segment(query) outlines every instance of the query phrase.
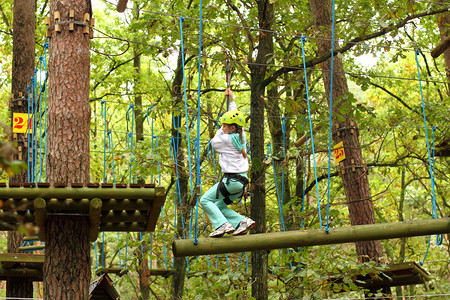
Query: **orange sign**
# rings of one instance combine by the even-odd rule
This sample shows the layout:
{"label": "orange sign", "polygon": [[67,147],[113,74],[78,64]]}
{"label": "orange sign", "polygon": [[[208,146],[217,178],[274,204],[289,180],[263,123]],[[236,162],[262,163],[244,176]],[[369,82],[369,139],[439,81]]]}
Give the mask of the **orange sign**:
{"label": "orange sign", "polygon": [[24,113],[13,113],[13,133],[31,133],[32,126],[32,114],[30,114],[30,119],[28,119],[28,114]]}
{"label": "orange sign", "polygon": [[345,159],[345,154],[343,146],[343,142],[341,141],[333,147],[335,156],[335,160],[337,164],[338,163],[343,160]]}

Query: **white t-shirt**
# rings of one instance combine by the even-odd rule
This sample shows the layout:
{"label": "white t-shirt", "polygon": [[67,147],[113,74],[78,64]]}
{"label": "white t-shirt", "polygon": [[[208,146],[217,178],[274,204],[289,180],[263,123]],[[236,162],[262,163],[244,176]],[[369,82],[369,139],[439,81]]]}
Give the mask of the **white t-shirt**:
{"label": "white t-shirt", "polygon": [[[219,153],[219,163],[221,167],[223,173],[241,173],[248,172],[249,168],[248,159],[243,157],[242,152],[236,149],[236,148],[232,142],[230,135],[225,133],[221,128],[216,133],[214,137],[211,141],[211,145],[215,151]],[[229,105],[228,110],[236,110],[237,108],[235,101],[230,101]],[[244,138],[245,140],[245,132],[242,132]]]}

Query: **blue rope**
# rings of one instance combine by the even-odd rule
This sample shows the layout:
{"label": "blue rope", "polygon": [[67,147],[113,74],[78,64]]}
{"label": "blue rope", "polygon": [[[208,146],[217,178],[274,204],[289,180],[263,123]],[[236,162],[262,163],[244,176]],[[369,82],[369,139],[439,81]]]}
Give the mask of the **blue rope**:
{"label": "blue rope", "polygon": [[[415,52],[416,65],[417,67],[419,84],[421,97],[424,125],[426,140],[427,149],[429,165],[429,170],[431,178],[432,192],[432,218],[437,218],[436,204],[435,193],[434,174],[433,165],[431,158],[429,142],[427,126],[426,118],[425,105],[423,94],[422,84],[421,83],[420,68],[418,60],[418,54],[421,51],[417,49]],[[431,237],[430,237],[428,246],[423,260],[420,264],[422,265],[424,262],[428,253]],[[437,235],[436,241],[438,245],[440,244],[439,235]]]}
{"label": "blue rope", "polygon": [[[284,198],[284,187],[285,189],[284,183],[285,177],[284,162],[282,165],[282,172],[281,191],[280,211],[282,226],[284,232],[285,230],[285,226],[283,214]],[[286,138],[285,133],[285,118],[283,115],[281,119],[282,120],[282,124],[283,144],[283,162],[285,158],[285,151],[286,147],[285,142]],[[288,252],[289,254],[289,249]]]}
{"label": "blue rope", "polygon": [[27,164],[28,166],[27,170],[28,174],[28,182],[32,182],[30,174],[31,167],[30,150],[31,129],[30,110],[31,101],[30,100],[30,86],[27,86],[27,99],[28,97],[27,108],[28,117],[27,126],[27,133],[28,137],[27,142]]}
{"label": "blue rope", "polygon": [[97,248],[97,244],[98,243],[94,242],[95,252],[96,266],[96,270],[98,270],[98,257]]}
{"label": "blue rope", "polygon": [[[128,133],[127,138],[127,142],[128,148],[131,152],[131,156],[129,166],[129,182],[131,185],[132,181],[132,167],[134,167],[134,159],[133,144],[134,124],[134,105],[130,104],[126,114],[128,122],[130,119],[129,115],[131,110],[131,132]],[[135,182],[136,180],[136,175],[135,177]]]}
{"label": "blue rope", "polygon": [[105,260],[104,251],[104,246],[105,248],[104,239],[105,234],[106,233],[102,232],[102,269],[104,266],[104,258]]}
{"label": "blue rope", "polygon": [[101,101],[101,117],[103,117],[104,130],[103,151],[104,156],[103,159],[103,182],[106,183],[106,139],[107,133],[106,114],[106,101],[102,100],[104,101]]}
{"label": "blue rope", "polygon": [[48,110],[47,101],[48,80],[47,63],[47,50],[49,47],[49,40],[47,37],[47,41],[44,44],[44,64],[45,76],[46,80],[45,81],[44,99],[45,105],[44,103],[45,109],[45,121],[44,125],[45,131],[45,167],[44,174],[45,182],[47,182],[47,160],[48,156],[47,147],[47,136],[48,138],[47,129]]}
{"label": "blue rope", "polygon": [[119,267],[122,268],[122,262],[121,255],[120,240],[119,232],[117,232],[117,236],[119,247],[118,251],[119,257]]}
{"label": "blue rope", "polygon": [[332,21],[332,29],[331,52],[331,64],[330,71],[331,75],[330,84],[330,101],[329,108],[330,106],[329,115],[329,139],[328,144],[329,142],[328,149],[328,168],[327,191],[327,221],[325,231],[327,233],[329,233],[329,215],[330,193],[330,182],[331,154],[332,132],[332,118],[333,96],[333,81],[334,73],[333,75],[334,55],[334,48],[335,14],[335,0],[333,0]]}
{"label": "blue rope", "polygon": [[306,40],[305,36],[302,36],[301,39],[302,48],[303,64],[304,68],[305,84],[305,88],[307,97],[307,101],[308,113],[310,129],[311,137],[311,143],[313,156],[314,172],[316,185],[316,190],[318,202],[318,209],[320,228],[322,228],[322,221],[320,204],[320,200],[318,187],[317,174],[314,145],[313,130],[311,119],[310,99],[309,98],[308,84],[306,68],[306,62],[304,48],[304,41]]}
{"label": "blue rope", "polygon": [[[108,144],[109,148],[109,153],[113,153],[112,152],[113,147],[114,147],[112,138],[111,133],[111,131],[108,131],[107,134],[109,140]],[[115,171],[115,166],[114,153],[112,156],[112,161],[113,177],[113,181],[114,187],[116,186]]]}
{"label": "blue rope", "polygon": [[34,99],[35,103],[34,108],[34,155],[34,163],[35,165],[34,170],[35,174],[34,175],[35,183],[37,183],[38,168],[37,153],[38,145],[37,138],[38,140],[37,133],[37,122],[38,116],[37,118],[38,112],[38,100],[37,75],[38,70],[37,67],[34,71]]}
{"label": "blue rope", "polygon": [[[200,0],[200,5],[199,36],[199,46],[198,69],[198,90],[197,113],[197,141],[196,139],[197,145],[197,185],[199,188],[199,193],[201,188],[201,184],[200,155],[200,102],[201,96],[201,62],[202,40],[202,0]],[[195,236],[194,245],[198,245],[198,227],[197,229],[198,221],[199,200],[199,195],[197,195],[196,207],[195,226]]]}
{"label": "blue rope", "polygon": [[39,182],[42,182],[42,171],[43,167],[42,148],[42,98],[41,94],[42,82],[42,62],[43,58],[41,55],[39,58]]}

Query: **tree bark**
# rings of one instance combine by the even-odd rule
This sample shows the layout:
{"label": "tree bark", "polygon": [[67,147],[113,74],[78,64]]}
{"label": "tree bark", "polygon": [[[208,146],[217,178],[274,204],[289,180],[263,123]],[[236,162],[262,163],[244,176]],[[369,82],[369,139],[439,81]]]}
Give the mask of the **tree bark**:
{"label": "tree bark", "polygon": [[[13,52],[12,75],[12,90],[13,98],[18,99],[21,93],[24,98],[27,99],[27,86],[30,85],[30,79],[34,76],[35,60],[35,1],[31,0],[15,0],[13,5]],[[6,292],[6,297],[33,298],[33,282],[28,278],[22,278],[12,277],[7,279]],[[8,236],[7,249],[8,253],[17,253],[23,241],[23,235],[17,232],[9,231]],[[26,138],[26,134],[18,134],[17,145],[23,150],[20,158],[17,153],[14,157],[15,160],[22,159],[26,164],[28,160],[26,153],[28,153]],[[23,113],[27,113],[27,102],[22,100],[20,106],[18,101],[14,101],[11,111],[11,120],[13,112]],[[28,182],[27,173],[25,169],[22,173],[11,177],[9,182]]]}
{"label": "tree bark", "polygon": [[[440,32],[441,41],[443,41],[448,37],[450,36],[450,13],[446,12],[438,15],[437,18],[438,27]],[[443,53],[446,70],[447,81],[450,82],[450,48],[446,48],[448,49]],[[447,83],[447,93],[450,97],[450,83]],[[450,3],[450,1],[446,0],[448,1],[443,1],[449,3]]]}
{"label": "tree bark", "polygon": [[[342,178],[346,195],[351,223],[352,225],[371,224],[375,224],[375,218],[374,211],[367,174],[367,169],[359,167],[364,164],[359,138],[359,132],[356,122],[351,116],[351,106],[347,112],[340,110],[343,105],[352,105],[346,103],[344,99],[338,98],[348,93],[348,86],[341,57],[334,56],[333,69],[333,119],[332,119],[335,129],[337,124],[341,130],[334,130],[333,139],[336,144],[341,141],[343,142],[346,158],[343,162],[341,170],[345,170],[342,174]],[[318,40],[318,55],[323,55],[331,51],[331,43],[332,9],[330,1],[310,0],[311,10],[315,26],[327,40]],[[372,242],[356,243],[356,250],[362,261],[366,261],[376,259],[382,255],[381,244],[376,241]],[[327,99],[330,99],[330,94],[331,76],[330,72],[331,66],[331,59],[322,63],[322,74],[324,82]],[[326,29],[320,30],[321,25]],[[355,167],[354,171],[351,169]]]}
{"label": "tree bark", "polygon": [[[182,144],[182,136],[180,131],[181,127],[181,121],[182,115],[180,114],[174,117],[172,131],[173,146],[172,144],[173,153],[177,153],[175,171],[175,180],[179,180],[179,193],[176,191],[176,204],[178,213],[177,218],[176,230],[178,238],[184,238],[183,225],[183,221],[188,219],[189,208],[188,197],[188,176],[186,172],[185,159]],[[186,262],[186,258],[177,257],[174,261],[174,266],[175,272],[173,276],[171,288],[171,299],[178,300],[183,298],[184,284],[187,265]],[[183,74],[182,55],[181,50],[178,59],[176,72],[172,84],[172,88],[173,110],[175,111],[177,107],[181,107],[183,96],[182,90],[183,82]]]}
{"label": "tree bark", "polygon": [[[265,157],[264,148],[264,96],[265,88],[262,84],[266,74],[268,57],[273,53],[273,34],[270,32],[259,32],[259,38],[258,51],[256,59],[256,64],[250,66],[251,76],[251,119],[250,128],[251,168],[250,172],[252,197],[251,206],[251,217],[256,223],[255,233],[264,233],[266,229],[265,176],[265,166],[263,162]],[[268,265],[268,254],[265,250],[252,252],[251,258],[252,266],[252,297],[259,299],[268,299],[268,293],[267,275]],[[268,0],[257,0],[258,12],[259,28],[269,30],[274,20],[273,4]]]}
{"label": "tree bark", "polygon": [[[67,184],[74,183],[88,183],[90,162],[89,134],[90,118],[89,91],[90,60],[89,51],[89,35],[83,33],[84,26],[76,25],[74,31],[69,31],[69,24],[61,24],[61,32],[55,32],[55,28],[51,28],[52,34],[50,41],[49,56],[48,143],[48,182],[53,183],[59,182]],[[46,223],[46,245],[44,269],[44,299],[89,299],[89,284],[91,275],[90,264],[89,223],[88,218],[81,212],[66,212],[62,211],[60,215],[49,216]],[[50,0],[50,17],[57,11],[60,13],[60,22],[69,21],[69,9],[74,9],[74,21],[84,22],[83,17],[85,13],[91,13],[90,0],[77,1],[73,0]],[[52,17],[52,25],[56,22]]]}

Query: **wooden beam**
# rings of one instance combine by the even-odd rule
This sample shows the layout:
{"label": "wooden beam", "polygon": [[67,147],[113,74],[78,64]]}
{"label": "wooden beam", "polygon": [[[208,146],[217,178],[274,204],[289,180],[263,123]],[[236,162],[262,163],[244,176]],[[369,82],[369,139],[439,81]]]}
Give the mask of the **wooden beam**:
{"label": "wooden beam", "polygon": [[117,11],[120,12],[124,12],[127,6],[127,4],[128,0],[119,0],[118,4],[117,5]]}
{"label": "wooden beam", "polygon": [[[298,148],[302,146],[306,141],[306,138],[311,135],[310,132],[308,132],[301,137],[295,142],[295,146]],[[313,129],[313,134],[320,130],[322,127],[320,125],[316,125]]]}
{"label": "wooden beam", "polygon": [[144,223],[139,223],[135,222],[131,223],[127,223],[121,222],[123,223],[104,223],[100,224],[100,231],[110,231],[129,232],[127,231],[134,232],[142,232],[146,231],[146,224]]}
{"label": "wooden beam", "polygon": [[161,208],[165,200],[165,189],[162,187],[156,187],[156,193],[152,208],[149,214],[146,227],[146,232],[151,232],[155,231],[156,223],[161,212]]}
{"label": "wooden beam", "polygon": [[99,231],[100,220],[102,205],[102,200],[98,198],[95,198],[90,201],[89,216],[89,223],[90,221],[89,230],[90,240],[91,242],[95,242],[97,240]]}
{"label": "wooden beam", "polygon": [[22,252],[32,251],[36,251],[45,249],[45,245],[41,245],[43,244],[39,245],[35,245],[19,247],[18,250]]}
{"label": "wooden beam", "polygon": [[439,45],[434,48],[431,52],[431,56],[434,58],[436,58],[442,54],[450,45],[450,36],[448,36],[448,37],[441,41]]}
{"label": "wooden beam", "polygon": [[38,226],[39,230],[38,235],[40,240],[44,242],[46,241],[46,230],[45,226],[47,218],[46,203],[46,201],[42,198],[38,198],[34,200],[34,210],[35,222],[36,226]]}
{"label": "wooden beam", "polygon": [[44,262],[44,255],[34,254],[9,253],[4,253],[0,254],[0,264],[2,264],[2,267],[5,267],[5,264],[12,263],[14,264],[19,263],[32,263],[43,264]]}
{"label": "wooden beam", "polygon": [[7,280],[7,277],[22,277],[30,278],[34,281],[42,281],[43,277],[43,275],[42,270],[30,269],[0,269],[0,280]]}
{"label": "wooden beam", "polygon": [[90,188],[86,187],[80,188],[66,187],[62,188],[48,187],[36,187],[32,188],[26,187],[0,187],[0,199],[4,201],[10,198],[15,199],[30,199],[43,198],[47,199],[51,198],[64,199],[88,199],[99,198],[103,200],[108,199],[153,199],[156,194],[156,188]]}
{"label": "wooden beam", "polygon": [[114,211],[110,211],[106,214],[103,214],[100,219],[102,223],[118,223],[123,222],[127,223],[128,222],[147,222],[148,216],[148,215],[149,214],[138,211],[118,211],[120,212]]}
{"label": "wooden beam", "polygon": [[202,238],[198,239],[198,244],[194,245],[193,240],[175,240],[173,243],[173,254],[177,257],[240,252],[277,249],[284,248],[294,248],[308,246],[336,244],[398,238],[403,238],[417,236],[450,233],[450,218],[435,219],[417,220],[401,222],[351,226],[335,228],[331,228],[328,233],[321,229],[256,234],[252,234],[245,236],[241,236],[221,238]]}

